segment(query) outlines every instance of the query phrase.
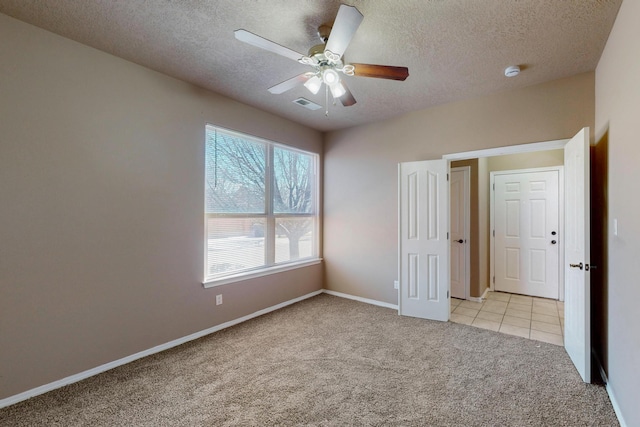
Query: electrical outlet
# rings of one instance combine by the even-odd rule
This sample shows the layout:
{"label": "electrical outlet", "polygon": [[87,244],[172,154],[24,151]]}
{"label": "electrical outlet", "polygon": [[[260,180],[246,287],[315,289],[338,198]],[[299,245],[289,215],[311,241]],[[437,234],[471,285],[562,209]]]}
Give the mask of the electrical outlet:
{"label": "electrical outlet", "polygon": [[222,294],[218,294],[220,295],[216,295],[216,305],[221,305],[223,303],[223,299]]}
{"label": "electrical outlet", "polygon": [[399,282],[400,281],[396,280],[394,282],[394,289],[399,289]]}

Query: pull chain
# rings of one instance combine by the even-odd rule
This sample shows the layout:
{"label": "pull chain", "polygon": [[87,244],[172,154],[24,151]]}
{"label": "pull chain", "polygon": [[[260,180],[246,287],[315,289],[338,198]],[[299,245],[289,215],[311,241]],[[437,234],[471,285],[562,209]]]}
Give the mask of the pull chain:
{"label": "pull chain", "polygon": [[328,117],[328,111],[329,113],[328,106],[329,108],[328,99],[328,92],[329,90],[328,85],[325,84],[325,116]]}

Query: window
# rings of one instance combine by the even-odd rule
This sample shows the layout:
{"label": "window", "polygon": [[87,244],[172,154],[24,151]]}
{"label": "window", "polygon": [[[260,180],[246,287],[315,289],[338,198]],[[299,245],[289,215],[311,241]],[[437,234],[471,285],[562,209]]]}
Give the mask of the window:
{"label": "window", "polygon": [[229,277],[261,271],[269,268],[318,259],[317,171],[318,155],[209,125],[206,129],[205,214],[205,283],[219,281]]}

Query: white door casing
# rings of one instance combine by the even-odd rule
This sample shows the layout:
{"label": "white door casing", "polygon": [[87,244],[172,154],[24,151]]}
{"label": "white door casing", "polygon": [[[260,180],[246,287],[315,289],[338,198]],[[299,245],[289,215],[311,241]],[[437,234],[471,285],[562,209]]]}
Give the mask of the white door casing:
{"label": "white door casing", "polygon": [[492,172],[493,192],[492,206],[494,251],[493,263],[494,290],[554,299],[558,299],[560,278],[559,268],[560,242],[561,237],[559,199],[560,193],[561,167],[550,169],[531,169],[520,171]]}
{"label": "white door casing", "polygon": [[584,128],[566,144],[564,151],[565,167],[565,259],[564,263],[565,285],[565,348],[585,383],[591,381],[590,306],[590,213],[589,128]]}
{"label": "white door casing", "polygon": [[447,238],[449,206],[449,187],[447,179],[448,165],[447,160],[431,160],[427,161],[400,163],[399,169],[399,314],[448,322],[449,316],[449,242]]}
{"label": "white door casing", "polygon": [[451,267],[450,286],[451,292],[450,296],[454,298],[465,299],[469,298],[470,248],[470,241],[469,237],[470,219],[469,192],[470,166],[450,168],[450,261]]}

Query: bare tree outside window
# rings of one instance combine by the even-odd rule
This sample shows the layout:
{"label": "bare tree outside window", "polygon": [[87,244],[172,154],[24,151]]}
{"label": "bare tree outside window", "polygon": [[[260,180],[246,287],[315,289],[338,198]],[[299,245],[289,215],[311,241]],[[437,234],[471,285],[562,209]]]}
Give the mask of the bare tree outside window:
{"label": "bare tree outside window", "polygon": [[206,150],[205,210],[207,221],[209,275],[213,275],[316,256],[315,243],[316,216],[315,195],[316,190],[315,155],[207,127]]}
{"label": "bare tree outside window", "polygon": [[[313,213],[313,189],[312,185],[313,179],[312,158],[308,155],[278,148],[274,148],[274,213],[300,213],[309,214]],[[300,258],[299,247],[300,239],[310,232],[313,221],[304,217],[300,218],[280,219],[277,223],[277,232],[281,232],[288,238],[290,255],[291,260]]]}
{"label": "bare tree outside window", "polygon": [[215,132],[208,132],[207,137],[206,178],[206,213],[265,213],[265,184],[266,148],[264,144],[244,140]]}

